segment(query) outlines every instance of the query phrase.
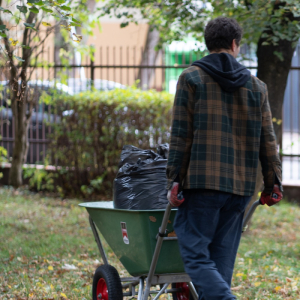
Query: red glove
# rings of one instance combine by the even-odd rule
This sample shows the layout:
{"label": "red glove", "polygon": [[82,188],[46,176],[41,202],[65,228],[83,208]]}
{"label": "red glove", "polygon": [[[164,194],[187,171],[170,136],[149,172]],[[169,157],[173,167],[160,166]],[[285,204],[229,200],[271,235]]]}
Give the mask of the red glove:
{"label": "red glove", "polygon": [[274,185],[273,190],[271,194],[268,194],[264,192],[262,192],[261,196],[260,201],[262,205],[266,204],[269,206],[271,206],[278,203],[283,197],[283,195],[278,185]]}
{"label": "red glove", "polygon": [[183,198],[182,191],[179,194],[178,192],[179,188],[179,184],[177,183],[178,184],[173,184],[173,186],[171,190],[169,191],[168,196],[169,203],[174,207],[178,207],[179,206],[183,203],[185,199]]}

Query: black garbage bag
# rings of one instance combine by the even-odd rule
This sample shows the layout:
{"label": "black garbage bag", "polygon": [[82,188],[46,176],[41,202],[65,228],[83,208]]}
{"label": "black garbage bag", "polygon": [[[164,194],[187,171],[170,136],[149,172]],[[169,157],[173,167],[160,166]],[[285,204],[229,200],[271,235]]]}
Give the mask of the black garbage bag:
{"label": "black garbage bag", "polygon": [[119,170],[114,181],[114,188],[113,199],[115,208],[139,210],[154,209],[164,209],[168,203],[166,186],[167,182],[166,175],[166,169],[168,150],[168,144],[158,146],[158,154],[151,150],[143,150],[133,146],[129,145],[124,146],[121,153],[121,160],[119,164]]}

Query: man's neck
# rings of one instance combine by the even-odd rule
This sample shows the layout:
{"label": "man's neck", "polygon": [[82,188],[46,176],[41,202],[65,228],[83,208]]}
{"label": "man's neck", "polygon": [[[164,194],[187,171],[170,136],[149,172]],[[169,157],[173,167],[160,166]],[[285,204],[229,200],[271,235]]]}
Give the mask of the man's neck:
{"label": "man's neck", "polygon": [[217,51],[210,51],[210,54],[214,54],[214,53],[218,54],[222,53],[226,53],[231,55],[235,58],[236,58],[233,52],[234,51],[232,51],[228,49],[221,49]]}

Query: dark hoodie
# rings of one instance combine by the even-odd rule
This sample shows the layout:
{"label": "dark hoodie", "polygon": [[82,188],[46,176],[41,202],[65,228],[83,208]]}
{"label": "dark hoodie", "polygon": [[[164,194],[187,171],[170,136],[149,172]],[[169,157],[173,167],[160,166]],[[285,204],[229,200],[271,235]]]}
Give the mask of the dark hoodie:
{"label": "dark hoodie", "polygon": [[198,66],[214,79],[221,87],[224,91],[229,92],[233,92],[244,85],[250,78],[251,74],[249,70],[245,67],[236,61],[236,59],[231,55],[227,53],[221,52],[223,53],[214,53],[204,57],[200,60],[195,61],[191,66]]}

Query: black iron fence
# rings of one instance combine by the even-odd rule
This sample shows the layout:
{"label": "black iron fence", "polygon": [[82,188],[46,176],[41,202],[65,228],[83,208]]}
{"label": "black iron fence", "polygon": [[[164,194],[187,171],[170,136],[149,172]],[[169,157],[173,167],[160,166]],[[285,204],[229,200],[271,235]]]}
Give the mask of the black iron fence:
{"label": "black iron fence", "polygon": [[[158,52],[151,50],[123,47],[100,48],[95,50],[93,59],[88,55],[82,59],[82,55],[75,53],[64,58],[66,63],[53,64],[51,59],[54,55],[52,49],[43,52],[40,58],[40,62],[28,71],[32,73],[29,85],[34,86],[39,95],[44,91],[51,96],[51,90],[55,89],[59,92],[73,95],[90,89],[103,90],[110,90],[116,88],[125,88],[129,85],[137,84],[141,89],[153,89],[175,93],[177,80],[181,72],[194,61],[201,58],[204,54],[187,48],[179,43]],[[300,122],[299,118],[300,112],[300,45],[297,46],[294,56],[286,90],[283,111],[283,139],[282,146],[284,155],[283,160],[284,180],[300,185]],[[40,163],[44,161],[51,131],[51,122],[55,121],[56,116],[51,114],[49,108],[44,104],[37,102],[32,116],[28,134],[30,144],[26,162],[31,164]],[[0,115],[1,145],[8,150],[8,157],[11,157],[14,140],[14,123],[9,101],[9,96],[2,91],[0,102],[2,109]],[[241,53],[241,59],[244,65],[250,69],[253,75],[256,75],[257,62],[254,52],[248,47],[243,47]],[[0,86],[4,87],[6,83],[5,73],[3,71],[0,75]]]}

